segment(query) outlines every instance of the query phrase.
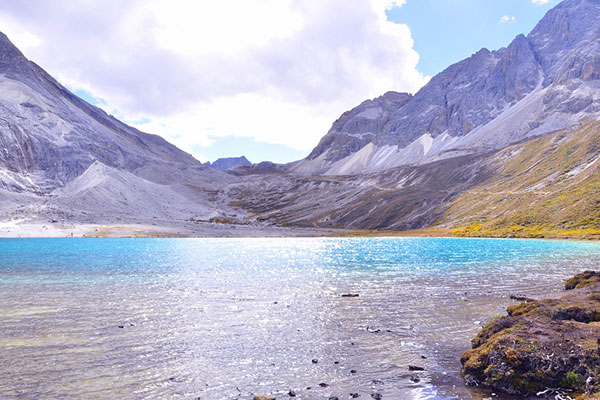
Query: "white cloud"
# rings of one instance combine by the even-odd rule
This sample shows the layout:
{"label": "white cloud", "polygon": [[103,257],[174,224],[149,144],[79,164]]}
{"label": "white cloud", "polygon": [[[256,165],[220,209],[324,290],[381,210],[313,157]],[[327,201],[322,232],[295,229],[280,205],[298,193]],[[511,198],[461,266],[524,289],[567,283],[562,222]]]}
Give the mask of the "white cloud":
{"label": "white cloud", "polygon": [[537,4],[546,4],[550,2],[552,0],[531,0],[532,3]]}
{"label": "white cloud", "polygon": [[511,16],[505,15],[501,17],[499,21],[501,23],[516,23],[516,18],[515,16]]}
{"label": "white cloud", "polygon": [[314,146],[341,113],[368,98],[377,96],[388,90],[417,91],[428,79],[416,70],[418,55],[413,49],[413,41],[408,27],[387,21],[384,10],[403,5],[406,0],[322,0],[236,0],[221,2],[173,0],[81,2],[33,0],[7,3],[0,12],[0,26],[25,54],[72,88],[83,89],[108,102],[107,110],[128,121],[146,121],[136,126],[150,132],[161,134],[183,148],[211,145],[211,137],[235,135],[252,137],[259,141],[282,144],[308,151]]}

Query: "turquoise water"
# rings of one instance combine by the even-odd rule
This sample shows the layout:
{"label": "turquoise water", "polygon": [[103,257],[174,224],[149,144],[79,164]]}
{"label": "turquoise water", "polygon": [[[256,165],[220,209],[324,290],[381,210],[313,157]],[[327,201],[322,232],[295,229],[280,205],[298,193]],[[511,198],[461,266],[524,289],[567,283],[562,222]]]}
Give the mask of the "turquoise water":
{"label": "turquoise water", "polygon": [[[585,269],[596,269],[600,259],[600,244],[589,242],[465,239],[398,238],[306,239],[0,239],[0,398],[249,399],[254,394],[268,394],[287,399],[290,388],[302,399],[349,398],[349,393],[359,393],[362,399],[379,392],[386,399],[480,399],[489,395],[465,388],[461,381],[459,357],[483,323],[510,305],[510,293],[538,297],[559,292],[564,279]],[[408,372],[407,365],[423,366],[426,372]],[[356,293],[360,297],[344,298],[341,294]]]}

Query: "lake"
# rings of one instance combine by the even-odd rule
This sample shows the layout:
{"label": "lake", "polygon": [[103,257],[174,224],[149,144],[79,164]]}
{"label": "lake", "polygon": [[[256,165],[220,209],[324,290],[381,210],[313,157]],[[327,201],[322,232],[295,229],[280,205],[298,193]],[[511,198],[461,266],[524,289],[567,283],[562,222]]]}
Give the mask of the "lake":
{"label": "lake", "polygon": [[[569,241],[426,238],[314,238],[254,239],[9,239],[0,241],[0,398],[157,399],[251,399],[253,394],[266,394],[285,399],[291,389],[302,399],[349,398],[351,392],[369,400],[377,392],[385,399],[483,399],[491,394],[465,388],[460,375],[460,354],[469,348],[469,342],[488,319],[505,311],[511,293],[537,297],[560,292],[564,279],[585,269],[596,269],[600,260],[600,243]],[[408,371],[408,365],[423,367],[425,371]]]}

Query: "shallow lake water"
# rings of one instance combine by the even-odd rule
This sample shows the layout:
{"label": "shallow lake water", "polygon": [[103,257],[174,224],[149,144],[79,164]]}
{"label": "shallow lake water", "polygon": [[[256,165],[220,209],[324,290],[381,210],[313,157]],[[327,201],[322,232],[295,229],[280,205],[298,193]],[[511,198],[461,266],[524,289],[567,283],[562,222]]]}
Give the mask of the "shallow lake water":
{"label": "shallow lake water", "polygon": [[[288,238],[278,239],[0,239],[0,398],[155,399],[251,399],[253,394],[267,394],[284,400],[292,389],[302,399],[350,398],[352,392],[367,400],[376,392],[384,399],[479,399],[498,396],[465,387],[460,377],[459,358],[483,323],[512,304],[510,293],[538,297],[559,292],[565,278],[586,269],[596,269],[600,260],[600,243],[587,242],[430,238]],[[425,368],[422,372],[408,371],[408,364]],[[352,292],[360,297],[341,297]]]}

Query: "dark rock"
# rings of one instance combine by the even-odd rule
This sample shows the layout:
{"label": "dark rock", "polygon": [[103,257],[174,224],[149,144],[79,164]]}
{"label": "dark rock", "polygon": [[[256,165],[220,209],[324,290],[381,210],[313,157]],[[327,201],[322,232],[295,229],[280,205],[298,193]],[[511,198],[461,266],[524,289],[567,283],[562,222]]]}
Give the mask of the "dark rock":
{"label": "dark rock", "polygon": [[291,390],[288,392],[289,397],[296,397],[296,395],[295,391]]}
{"label": "dark rock", "polygon": [[328,400],[338,400],[340,399],[336,396],[330,396]]}
{"label": "dark rock", "polygon": [[361,394],[355,393],[350,393],[350,397],[353,398],[358,398],[360,395]]}
{"label": "dark rock", "polygon": [[382,395],[379,393],[373,393],[372,392],[371,397],[376,400],[380,400],[382,399]]}
{"label": "dark rock", "polygon": [[416,383],[420,382],[420,378],[417,376],[413,376],[409,379],[413,382]]}
{"label": "dark rock", "polygon": [[384,383],[383,381],[375,379],[376,380],[372,380],[372,384],[379,385],[383,385]]}
{"label": "dark rock", "polygon": [[518,295],[514,295],[512,294],[508,297],[510,297],[510,299],[522,302],[531,302],[535,301],[534,299],[527,297]]}
{"label": "dark rock", "polygon": [[427,359],[427,357],[423,355],[421,355],[421,359]]}
{"label": "dark rock", "polygon": [[334,364],[337,365],[341,363],[339,361],[335,361]]}
{"label": "dark rock", "polygon": [[565,286],[568,290],[578,287],[578,290],[560,298],[525,302],[507,308],[507,316],[497,317],[486,324],[476,338],[472,340],[472,350],[467,351],[461,358],[463,366],[462,372],[467,384],[481,385],[513,394],[525,395],[534,393],[550,388],[560,388],[578,392],[586,390],[591,393],[599,392],[600,386],[587,378],[600,375],[600,355],[598,351],[598,337],[600,337],[600,303],[597,299],[600,294],[600,275],[591,271],[587,271],[568,280]]}
{"label": "dark rock", "polygon": [[425,368],[418,366],[409,365],[408,368],[409,371],[424,371],[425,369]]}
{"label": "dark rock", "polygon": [[125,327],[122,325],[120,325],[117,327],[122,329]]}
{"label": "dark rock", "polygon": [[312,359],[312,363],[315,364],[319,363],[318,362],[318,360],[316,359]]}
{"label": "dark rock", "polygon": [[357,373],[357,371],[353,369],[352,370],[351,368],[350,373],[353,374]]}
{"label": "dark rock", "polygon": [[348,298],[352,298],[359,297],[359,294],[342,294],[341,297]]}
{"label": "dark rock", "polygon": [[326,383],[319,383],[319,386],[322,387],[327,387],[330,386]]}

